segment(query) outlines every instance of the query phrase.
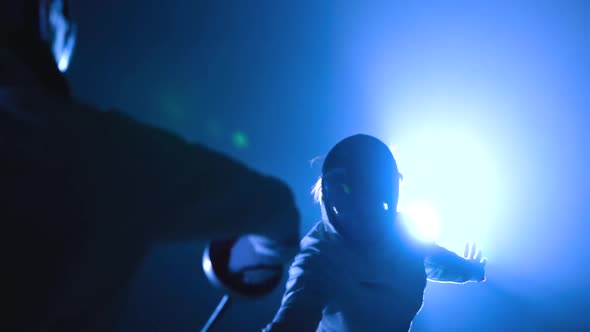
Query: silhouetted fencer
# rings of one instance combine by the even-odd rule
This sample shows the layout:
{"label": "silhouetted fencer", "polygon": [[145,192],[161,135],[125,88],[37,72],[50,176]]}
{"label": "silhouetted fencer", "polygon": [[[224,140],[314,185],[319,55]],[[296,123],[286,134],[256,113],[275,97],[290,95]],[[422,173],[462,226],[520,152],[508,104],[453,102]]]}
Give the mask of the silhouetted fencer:
{"label": "silhouetted fencer", "polygon": [[402,222],[402,217],[397,211],[400,177],[395,159],[387,146],[376,138],[365,135],[355,135],[340,141],[327,155],[322,168],[322,177],[314,189],[317,200],[322,204],[324,218],[301,240],[300,251],[291,267],[285,293],[280,308],[271,324],[264,331],[291,331],[296,332],[321,331],[325,332],[408,331],[415,316],[421,308],[427,279],[440,282],[464,283],[472,281],[479,282],[485,280],[485,260],[473,245],[464,258],[433,243],[419,242],[411,237]]}
{"label": "silhouetted fencer", "polygon": [[280,180],[263,175],[228,157],[197,144],[190,144],[172,133],[142,124],[120,113],[101,111],[80,103],[71,97],[63,72],[67,69],[76,35],[66,0],[0,0],[1,13],[0,52],[0,217],[2,223],[2,257],[4,288],[1,299],[5,307],[0,329],[15,331],[113,331],[126,293],[126,287],[148,250],[157,242],[230,238],[248,234],[262,235],[254,238],[255,246],[278,262],[289,262],[296,253],[299,240],[299,214],[290,189]]}

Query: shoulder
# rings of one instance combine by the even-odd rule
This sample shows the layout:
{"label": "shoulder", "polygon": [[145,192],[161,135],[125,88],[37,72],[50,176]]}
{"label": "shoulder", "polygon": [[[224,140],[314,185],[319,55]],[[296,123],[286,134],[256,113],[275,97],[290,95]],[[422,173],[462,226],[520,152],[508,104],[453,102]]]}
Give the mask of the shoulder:
{"label": "shoulder", "polygon": [[317,246],[324,237],[322,227],[323,229],[323,222],[321,221],[315,224],[311,229],[302,239],[300,243],[300,246],[302,250],[308,249],[313,250],[313,248]]}
{"label": "shoulder", "polygon": [[300,250],[293,263],[293,267],[300,267],[306,269],[311,269],[314,271],[320,271],[325,270],[327,266],[332,266],[339,261],[338,257],[343,253],[342,243],[335,237],[330,226],[322,220],[314,225],[308,233],[302,238],[300,245]]}
{"label": "shoulder", "polygon": [[319,253],[339,246],[341,242],[338,235],[332,227],[324,221],[318,221],[311,229],[303,238],[300,243],[300,247],[302,252],[315,253]]}

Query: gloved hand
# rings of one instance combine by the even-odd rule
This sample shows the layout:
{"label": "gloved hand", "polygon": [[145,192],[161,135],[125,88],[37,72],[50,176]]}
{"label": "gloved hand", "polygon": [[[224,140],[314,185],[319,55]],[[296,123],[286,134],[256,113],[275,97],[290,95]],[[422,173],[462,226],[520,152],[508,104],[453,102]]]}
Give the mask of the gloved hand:
{"label": "gloved hand", "polygon": [[465,246],[464,255],[465,259],[472,264],[474,273],[474,277],[473,277],[475,281],[486,282],[485,271],[485,267],[487,263],[487,258],[483,257],[482,251],[478,250],[476,243],[471,243],[467,242]]}

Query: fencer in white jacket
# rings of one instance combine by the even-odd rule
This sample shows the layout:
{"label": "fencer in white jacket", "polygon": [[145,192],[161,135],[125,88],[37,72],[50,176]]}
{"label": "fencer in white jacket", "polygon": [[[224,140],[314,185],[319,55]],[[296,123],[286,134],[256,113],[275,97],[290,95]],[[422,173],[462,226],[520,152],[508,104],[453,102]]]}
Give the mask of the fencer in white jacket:
{"label": "fencer in white jacket", "polygon": [[455,283],[480,282],[485,280],[485,260],[473,245],[467,247],[464,258],[433,243],[419,242],[411,237],[404,226],[402,215],[396,212],[399,190],[399,175],[395,160],[388,147],[376,138],[365,135],[355,135],[340,142],[328,153],[322,168],[322,178],[315,187],[316,197],[322,204],[324,218],[301,240],[301,248],[290,269],[286,290],[281,306],[271,324],[266,327],[266,332],[289,331],[299,332],[316,331],[327,332],[408,331],[415,316],[423,305],[423,295],[427,280]]}

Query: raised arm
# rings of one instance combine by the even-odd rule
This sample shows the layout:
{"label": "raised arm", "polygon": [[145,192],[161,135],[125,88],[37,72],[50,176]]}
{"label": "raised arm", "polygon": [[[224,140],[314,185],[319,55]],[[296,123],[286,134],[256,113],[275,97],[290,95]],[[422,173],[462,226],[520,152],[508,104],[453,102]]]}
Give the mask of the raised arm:
{"label": "raised arm", "polygon": [[481,252],[476,250],[476,244],[471,245],[467,244],[466,245],[464,258],[455,253],[437,245],[433,244],[428,248],[425,260],[425,266],[428,280],[437,282],[448,283],[456,283],[479,282],[485,281],[485,265],[487,260],[481,256]]}
{"label": "raised arm", "polygon": [[286,286],[286,290],[279,309],[273,320],[262,332],[315,332],[322,317],[322,313],[325,303],[326,295],[328,291],[322,277],[322,267],[312,252],[303,252],[297,255],[289,271],[289,278]]}

